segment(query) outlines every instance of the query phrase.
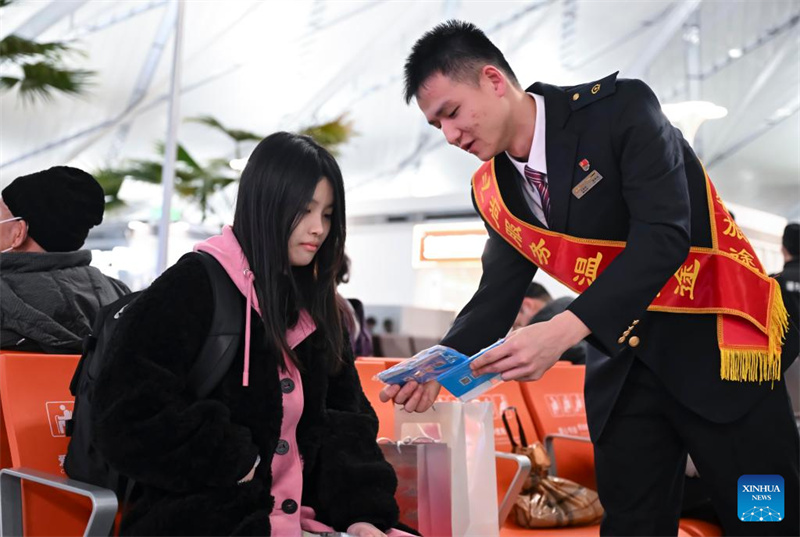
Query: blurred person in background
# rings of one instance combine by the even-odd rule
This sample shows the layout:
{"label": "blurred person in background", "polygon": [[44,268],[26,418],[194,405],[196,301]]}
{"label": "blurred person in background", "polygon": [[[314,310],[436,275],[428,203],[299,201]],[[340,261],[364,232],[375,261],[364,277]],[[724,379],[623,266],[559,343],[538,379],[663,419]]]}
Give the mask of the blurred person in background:
{"label": "blurred person in background", "polygon": [[105,275],[91,265],[92,251],[81,249],[90,229],[103,221],[105,203],[104,191],[91,175],[77,168],[59,166],[17,178],[3,190],[0,205],[0,343],[1,349],[66,354],[81,352],[83,338],[89,334],[99,308],[130,292],[124,283]]}
{"label": "blurred person in background", "polygon": [[[365,357],[373,355],[373,349],[371,333],[366,326],[364,315],[364,310],[363,303],[358,299],[352,298],[348,299],[343,297],[337,290],[337,301],[342,312],[344,323],[347,329],[352,349],[355,357]],[[351,261],[349,257],[345,254],[344,259],[339,272],[336,277],[336,282],[337,286],[349,282],[349,273]]]}
{"label": "blurred person in background", "polygon": [[[800,223],[792,222],[785,227],[782,238],[782,252],[785,263],[783,271],[773,276],[780,284],[783,300],[789,314],[790,322],[796,327],[800,327]],[[785,373],[787,387],[791,398],[796,419],[800,426],[800,360],[796,360],[792,366]],[[790,360],[800,352],[800,343],[796,331],[788,334],[784,345],[783,360]]]}
{"label": "blurred person in background", "polygon": [[530,324],[535,315],[552,301],[552,297],[542,285],[536,282],[531,282],[526,289],[520,308],[512,326],[512,330],[516,330]]}
{"label": "blurred person in background", "polygon": [[[532,325],[537,323],[550,321],[553,317],[564,312],[574,300],[572,297],[562,297],[552,300],[536,313],[527,325]],[[587,355],[588,344],[585,340],[581,340],[564,352],[559,359],[561,361],[567,361],[573,364],[585,364]]]}

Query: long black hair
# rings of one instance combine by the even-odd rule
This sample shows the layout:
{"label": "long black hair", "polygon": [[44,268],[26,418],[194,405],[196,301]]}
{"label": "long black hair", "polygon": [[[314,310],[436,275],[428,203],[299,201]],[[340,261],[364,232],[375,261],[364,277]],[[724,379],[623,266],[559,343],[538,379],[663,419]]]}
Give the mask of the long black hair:
{"label": "long black hair", "polygon": [[[255,277],[254,283],[269,346],[277,353],[282,365],[281,350],[301,369],[302,365],[288,345],[285,336],[286,330],[297,322],[300,308],[308,310],[316,324],[332,368],[336,370],[341,362],[343,339],[341,319],[335,296],[335,278],[343,261],[346,233],[344,188],[341,172],[333,156],[310,137],[278,131],[262,140],[253,151],[241,176],[234,219],[233,230]],[[289,238],[311,201],[318,183],[323,177],[331,183],[334,199],[330,230],[309,266],[291,266],[288,251]]]}

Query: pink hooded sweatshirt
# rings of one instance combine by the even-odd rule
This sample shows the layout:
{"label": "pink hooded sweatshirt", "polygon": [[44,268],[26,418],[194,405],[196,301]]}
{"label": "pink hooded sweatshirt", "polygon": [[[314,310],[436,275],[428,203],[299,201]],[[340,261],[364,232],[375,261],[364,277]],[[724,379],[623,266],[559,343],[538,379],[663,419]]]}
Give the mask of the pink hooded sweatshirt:
{"label": "pink hooded sweatshirt", "polygon": [[[296,429],[304,408],[302,381],[298,368],[284,355],[286,370],[281,372],[281,380],[289,378],[294,382],[295,388],[291,393],[283,393],[283,418],[280,438],[288,442],[290,451],[280,456],[273,456],[271,465],[272,479],[271,493],[275,499],[275,505],[269,517],[273,536],[300,537],[303,531],[316,533],[335,532],[333,528],[315,520],[315,512],[311,507],[303,506],[291,513],[283,511],[283,504],[289,500],[300,503],[302,496],[302,462],[296,440]],[[220,263],[238,289],[246,297],[244,367],[242,386],[248,386],[249,378],[251,319],[251,309],[261,313],[253,282],[254,276],[231,226],[224,226],[222,233],[196,245],[194,250],[208,252]],[[308,311],[302,310],[296,324],[286,332],[287,342],[292,350],[316,330],[316,326]],[[386,534],[392,537],[408,536],[405,532],[393,529]]]}

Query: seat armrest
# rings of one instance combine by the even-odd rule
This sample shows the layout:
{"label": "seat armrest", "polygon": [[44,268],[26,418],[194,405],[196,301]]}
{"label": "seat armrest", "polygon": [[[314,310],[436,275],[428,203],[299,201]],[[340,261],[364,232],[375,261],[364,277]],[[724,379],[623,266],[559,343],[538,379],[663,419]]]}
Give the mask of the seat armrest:
{"label": "seat armrest", "polygon": [[21,483],[23,479],[90,498],[92,502],[92,511],[84,535],[86,537],[106,537],[110,534],[118,508],[117,498],[113,491],[83,482],[28,468],[19,467],[0,469],[0,537],[23,535],[22,520],[22,504]]}
{"label": "seat armrest", "polygon": [[517,462],[517,470],[513,478],[499,507],[499,527],[502,527],[512,508],[531,470],[531,463],[527,456],[502,452],[494,452],[497,458],[512,460]]}
{"label": "seat armrest", "polygon": [[544,436],[544,444],[551,463],[549,471],[549,475],[553,476],[557,475],[556,468],[556,461],[553,443],[554,439],[560,439],[576,441],[584,443],[591,443],[591,439],[588,437],[555,433]]}

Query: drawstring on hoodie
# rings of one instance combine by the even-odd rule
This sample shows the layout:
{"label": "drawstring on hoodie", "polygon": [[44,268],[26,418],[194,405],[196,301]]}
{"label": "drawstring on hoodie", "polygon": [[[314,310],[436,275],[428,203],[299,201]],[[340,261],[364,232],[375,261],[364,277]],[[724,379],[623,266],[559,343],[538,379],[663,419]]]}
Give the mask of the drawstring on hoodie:
{"label": "drawstring on hoodie", "polygon": [[[213,255],[226,271],[237,288],[246,299],[244,361],[242,387],[249,387],[250,344],[251,334],[251,313],[254,308],[258,315],[262,315],[254,285],[255,275],[249,268],[247,261],[235,236],[231,226],[224,226],[221,235],[212,237],[194,246],[194,251],[204,251]],[[295,326],[286,331],[286,340],[290,348],[294,348],[317,328],[306,310],[301,310],[299,318]]]}
{"label": "drawstring on hoodie", "polygon": [[249,384],[250,345],[252,297],[254,290],[254,275],[252,271],[246,268],[242,271],[248,283],[246,297],[246,313],[245,336],[244,365],[242,385],[246,388]]}

